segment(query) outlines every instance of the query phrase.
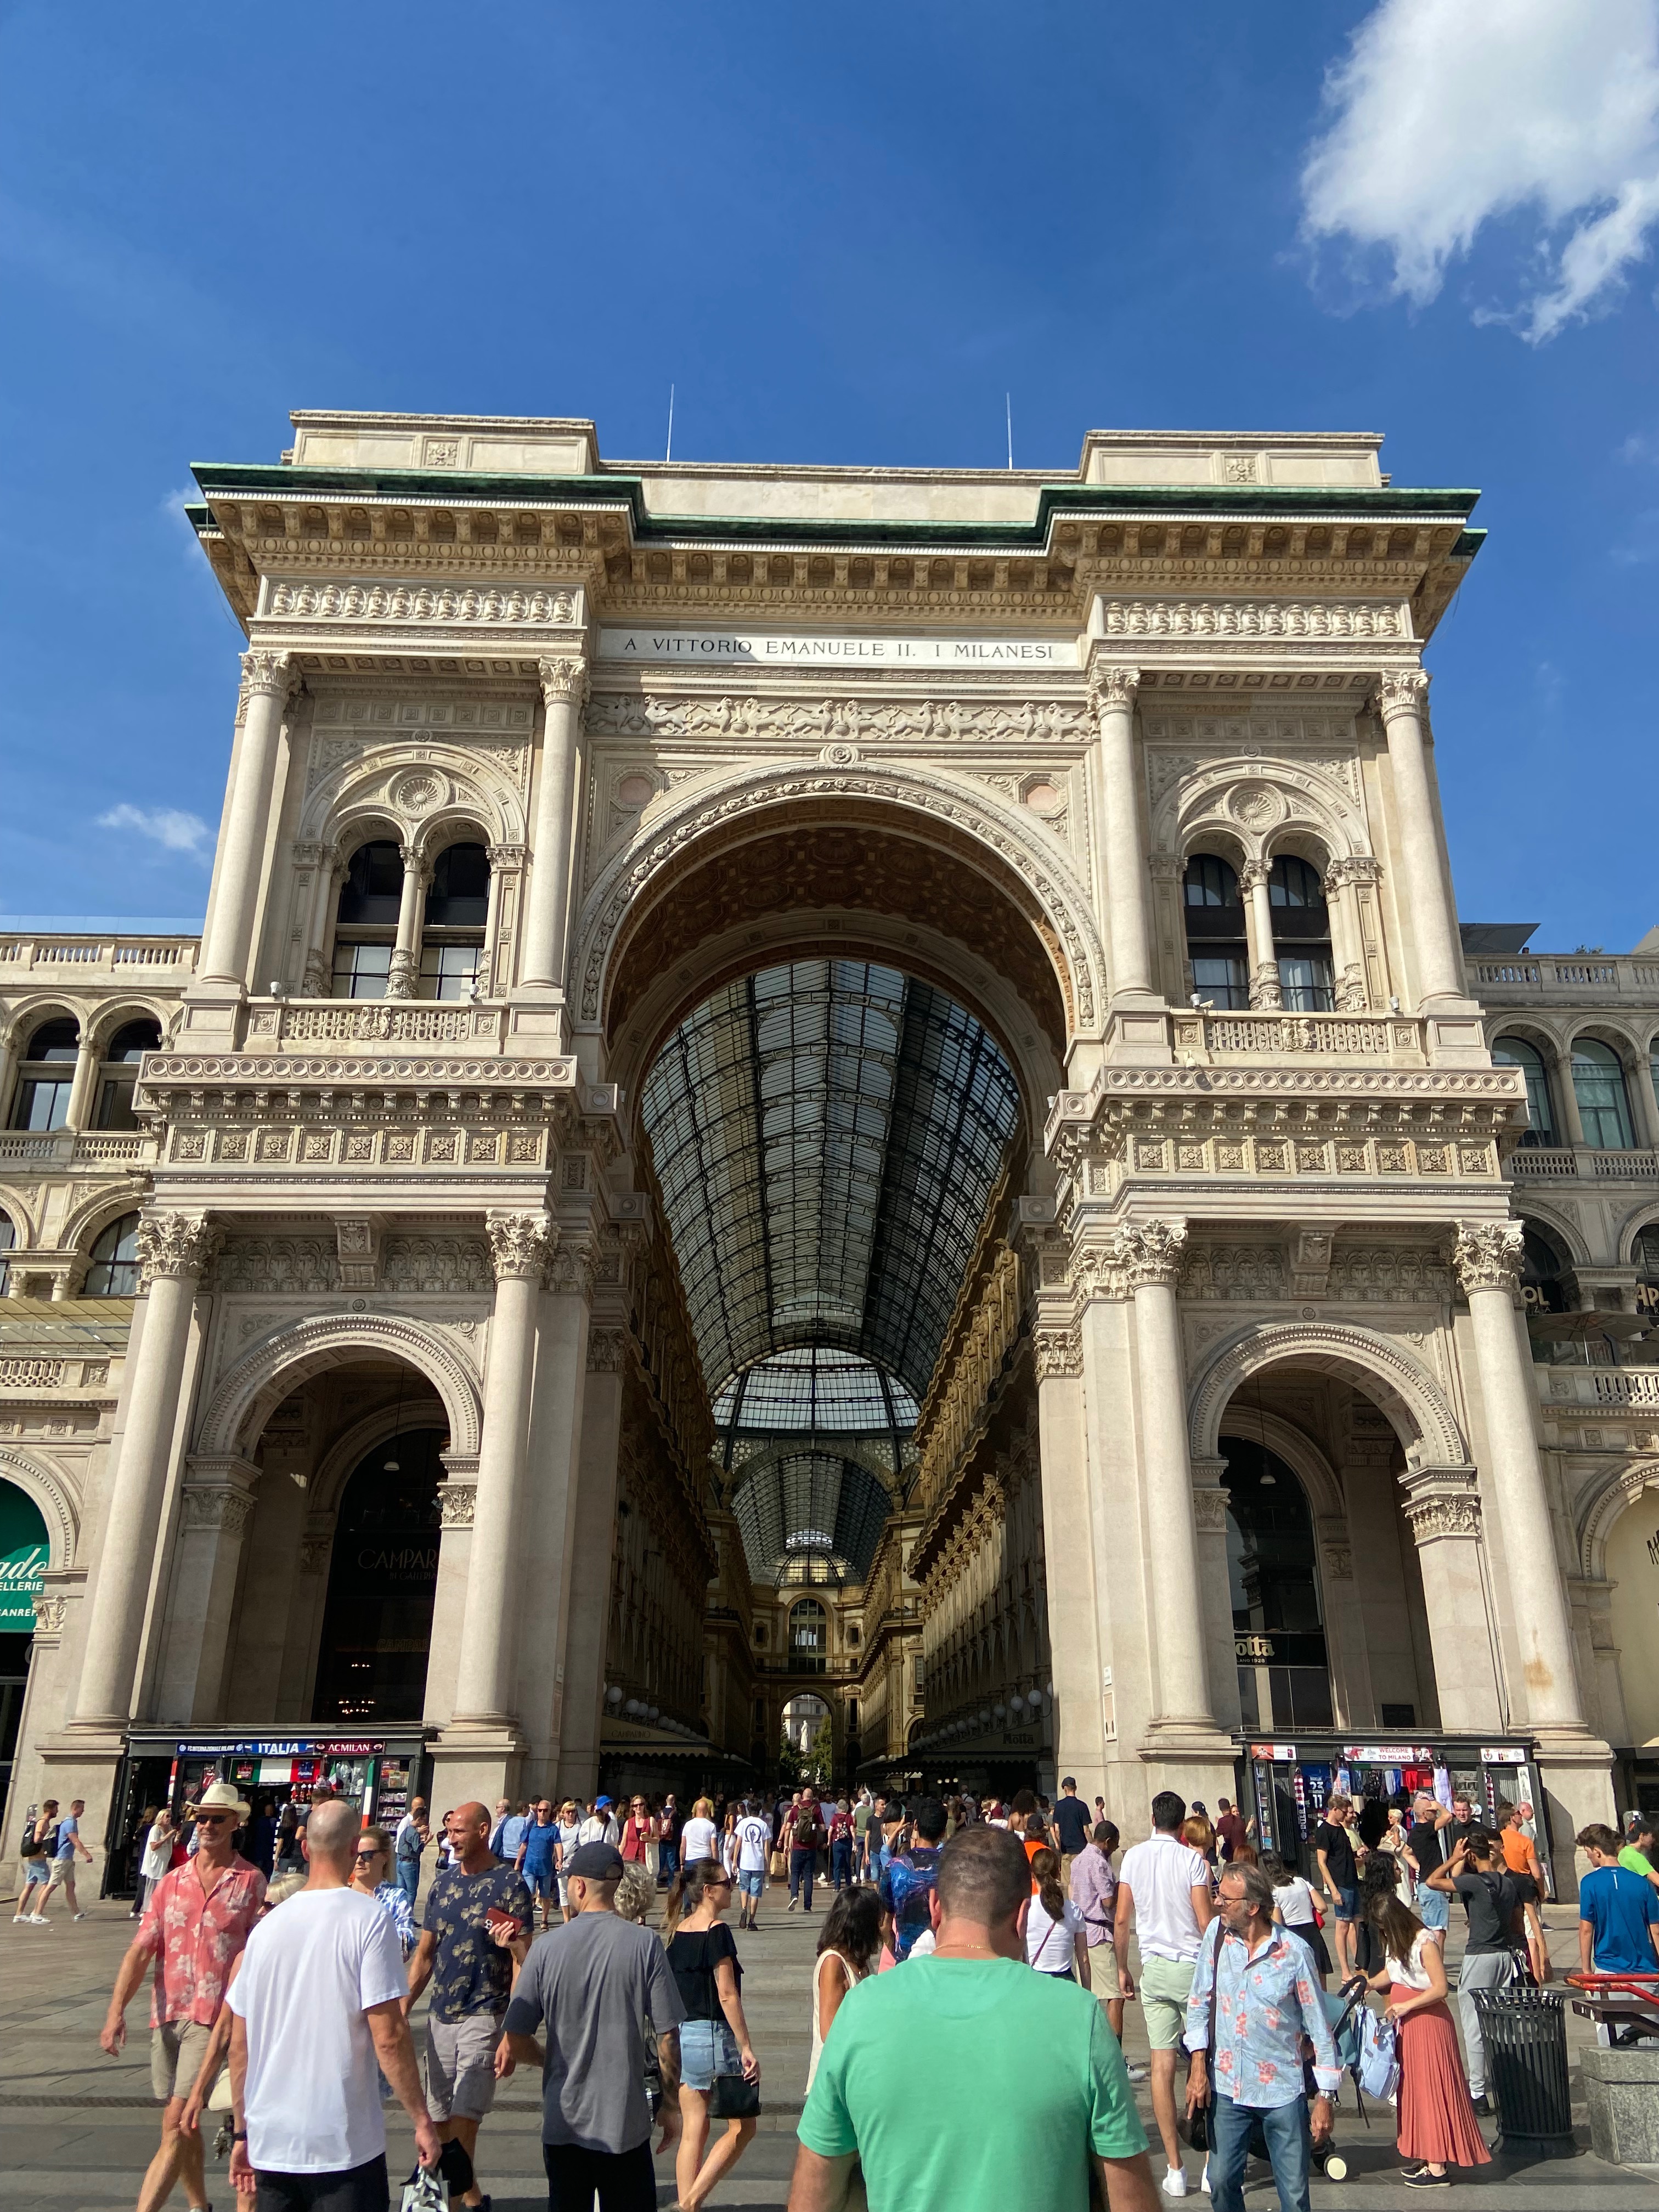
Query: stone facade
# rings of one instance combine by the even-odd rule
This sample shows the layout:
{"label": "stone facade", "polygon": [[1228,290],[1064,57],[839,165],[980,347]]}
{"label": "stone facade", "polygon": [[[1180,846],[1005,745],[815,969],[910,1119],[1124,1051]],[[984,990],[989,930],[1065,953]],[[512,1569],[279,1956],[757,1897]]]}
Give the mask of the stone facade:
{"label": "stone facade", "polygon": [[[867,1589],[838,1590],[821,1693],[866,1759],[933,1773],[1009,1748],[1103,1796],[1128,1838],[1156,1787],[1231,1795],[1243,1716],[1228,1583],[1229,1440],[1275,1453],[1310,1504],[1336,1729],[1412,1726],[1528,1739],[1546,1783],[1562,1877],[1577,1823],[1610,1811],[1609,1750],[1633,1751],[1604,1552],[1619,1516],[1648,1496],[1648,1369],[1535,1365],[1521,1319],[1518,1214],[1537,1204],[1570,1249],[1583,1302],[1637,1304],[1632,1240],[1659,1212],[1659,1116],[1643,1081],[1659,1014],[1659,967],[1546,991],[1533,1027],[1617,1029],[1646,1146],[1613,1171],[1572,1135],[1547,1185],[1527,1167],[1525,1081],[1487,1049],[1510,981],[1462,957],[1438,811],[1423,650],[1479,547],[1463,496],[1390,487],[1369,438],[1090,436],[1077,475],[606,465],[585,422],[302,415],[281,465],[204,469],[198,535],[248,637],[211,897],[199,945],[0,942],[9,1066],[61,1005],[94,1041],[140,1001],[161,1021],[119,1158],[97,1147],[81,1099],[64,1133],[0,1137],[0,1200],[16,1230],[0,1390],[7,1474],[48,1504],[54,1542],[15,1788],[85,1795],[100,1823],[129,1726],[310,1721],[337,1515],[353,1467],[419,1411],[443,1437],[436,1577],[422,1705],[441,1797],[591,1787],[601,1760],[750,1759],[789,1699],[788,1590],[751,1589],[712,1460],[711,1413],[638,1113],[643,1079],[674,1023],[730,975],[823,954],[884,963],[949,991],[994,1034],[1018,1077],[1024,1120],[928,1394]],[[101,1226],[140,1208],[142,1286],[89,1356],[59,1332]],[[1196,988],[1187,876],[1197,854],[1237,885],[1239,1000]],[[487,856],[488,894],[465,929],[433,927],[435,873],[458,845]],[[1285,908],[1313,880],[1323,966],[1304,988]],[[340,996],[359,938],[381,963],[382,996]],[[402,885],[379,909],[359,856],[372,847]]]}

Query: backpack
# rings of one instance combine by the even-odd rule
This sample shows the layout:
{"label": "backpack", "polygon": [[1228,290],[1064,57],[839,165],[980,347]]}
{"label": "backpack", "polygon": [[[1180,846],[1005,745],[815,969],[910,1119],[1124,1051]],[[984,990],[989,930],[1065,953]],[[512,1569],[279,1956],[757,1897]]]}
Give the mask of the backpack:
{"label": "backpack", "polygon": [[46,1844],[36,1844],[35,1832],[39,1816],[39,1808],[30,1808],[27,1813],[20,1839],[20,1856],[27,1858],[39,1856],[46,1848]]}
{"label": "backpack", "polygon": [[1359,2087],[1376,2100],[1382,2101],[1392,2097],[1398,2087],[1401,2075],[1396,2028],[1367,2007],[1359,2007],[1355,2016],[1359,2033],[1359,2055],[1357,2077]]}

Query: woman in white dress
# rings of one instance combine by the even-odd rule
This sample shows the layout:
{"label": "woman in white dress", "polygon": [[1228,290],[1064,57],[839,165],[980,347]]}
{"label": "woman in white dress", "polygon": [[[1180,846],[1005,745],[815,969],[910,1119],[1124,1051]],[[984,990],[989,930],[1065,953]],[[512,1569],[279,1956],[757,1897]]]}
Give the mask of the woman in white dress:
{"label": "woman in white dress", "polygon": [[853,1986],[875,1970],[881,1949],[883,1911],[878,1894],[872,1887],[857,1885],[836,1893],[818,1937],[813,1974],[811,2053],[806,2087],[811,2091],[824,2041],[842,1999]]}

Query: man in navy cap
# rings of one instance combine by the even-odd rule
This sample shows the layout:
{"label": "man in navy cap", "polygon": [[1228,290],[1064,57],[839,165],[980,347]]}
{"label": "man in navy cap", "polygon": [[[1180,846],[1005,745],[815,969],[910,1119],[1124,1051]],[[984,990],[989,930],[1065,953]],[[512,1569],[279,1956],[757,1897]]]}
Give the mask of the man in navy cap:
{"label": "man in navy cap", "polygon": [[662,2085],[659,2154],[672,2144],[680,2131],[678,2027],[684,2012],[663,1945],[653,1931],[618,1917],[613,1907],[624,1863],[614,1845],[597,1841],[579,1844],[568,1863],[572,1920],[538,1938],[525,1961],[507,2009],[497,2073],[532,2062],[541,2067],[544,2084],[544,2151],[551,2212],[591,2212],[596,2191],[605,2212],[657,2212],[650,2119],[639,2055],[647,2020],[656,2032]]}

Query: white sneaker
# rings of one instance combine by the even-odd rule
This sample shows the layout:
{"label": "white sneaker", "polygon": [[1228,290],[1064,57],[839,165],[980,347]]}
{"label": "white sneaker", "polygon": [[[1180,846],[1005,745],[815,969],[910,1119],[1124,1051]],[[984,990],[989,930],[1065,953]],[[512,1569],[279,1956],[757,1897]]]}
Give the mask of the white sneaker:
{"label": "white sneaker", "polygon": [[46,1916],[37,1913],[28,1916],[28,1924],[48,1926],[52,1924]]}
{"label": "white sneaker", "polygon": [[1206,2195],[1212,2195],[1212,2185],[1208,2172],[1207,2158],[1200,2178],[1200,2189]]}
{"label": "white sneaker", "polygon": [[28,1917],[20,1911],[14,1914],[14,1924],[24,1923]]}
{"label": "white sneaker", "polygon": [[83,1911],[77,1911],[71,1917],[76,1921],[81,1921],[86,1918],[88,1914]]}
{"label": "white sneaker", "polygon": [[1188,2182],[1182,2166],[1168,2167],[1161,2185],[1163,2194],[1172,2198],[1183,2198],[1189,2193]]}
{"label": "white sneaker", "polygon": [[1143,2083],[1150,2078],[1150,2069],[1146,2063],[1132,2062],[1126,2064],[1126,2071],[1128,2080],[1133,2083]]}

